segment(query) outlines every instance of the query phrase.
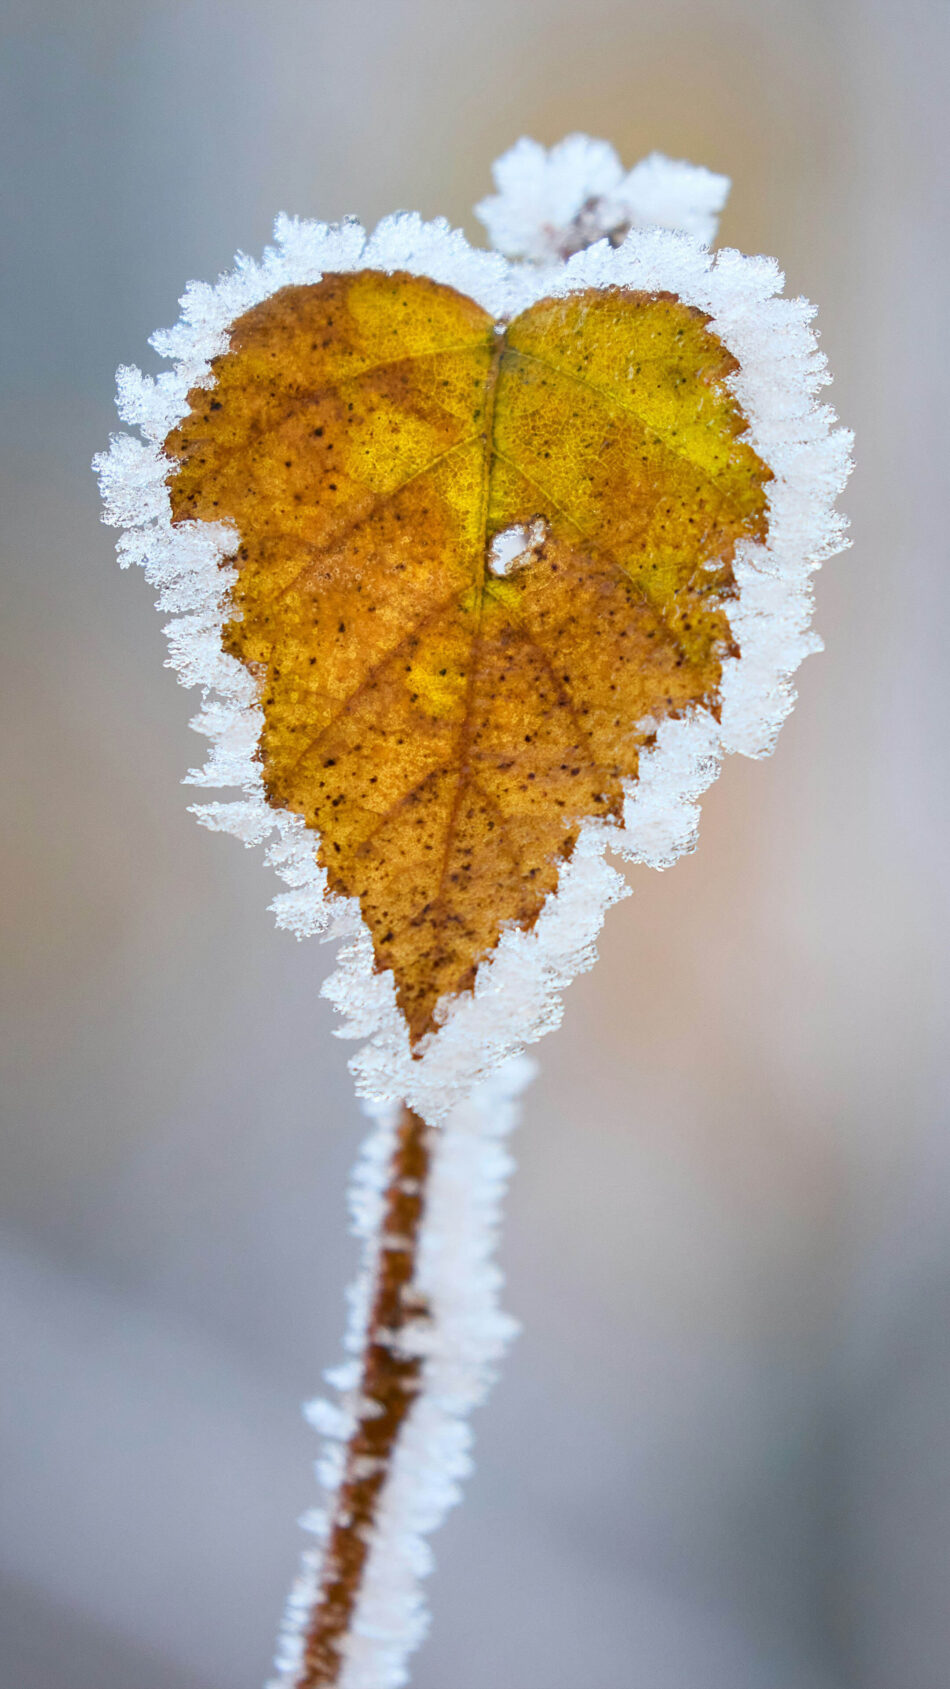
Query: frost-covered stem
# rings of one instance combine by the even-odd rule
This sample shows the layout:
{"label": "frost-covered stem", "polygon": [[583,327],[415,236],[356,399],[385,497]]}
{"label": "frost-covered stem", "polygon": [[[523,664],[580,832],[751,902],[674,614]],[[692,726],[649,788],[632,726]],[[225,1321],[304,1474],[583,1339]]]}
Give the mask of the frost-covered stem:
{"label": "frost-covered stem", "polygon": [[344,1472],[332,1512],[321,1578],[304,1638],[303,1657],[297,1682],[300,1689],[318,1689],[338,1683],[343,1661],[342,1648],[353,1620],[382,1494],[399,1434],[421,1384],[422,1358],[403,1349],[405,1330],[431,1318],[428,1303],[414,1286],[428,1175],[432,1164],[431,1129],[415,1112],[403,1107],[386,1188],[375,1281],[362,1361],[356,1422],[346,1445]]}

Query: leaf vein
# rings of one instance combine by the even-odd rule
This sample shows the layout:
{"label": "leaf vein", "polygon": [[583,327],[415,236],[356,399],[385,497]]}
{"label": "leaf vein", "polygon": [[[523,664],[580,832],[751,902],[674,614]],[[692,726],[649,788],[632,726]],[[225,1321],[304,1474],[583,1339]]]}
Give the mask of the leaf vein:
{"label": "leaf vein", "polygon": [[367,671],[364,680],[348,696],[335,714],[306,745],[287,771],[284,778],[289,778],[295,773],[302,763],[350,711],[354,704],[371,688],[390,662],[396,658],[415,634],[458,600],[457,593],[452,593],[433,607],[425,616],[415,622],[395,644],[387,649]]}
{"label": "leaf vein", "polygon": [[560,506],[538,481],[512,458],[495,446],[495,453],[547,500],[551,508],[556,510],[570,522],[589,546],[592,556],[601,559],[616,569],[636,588],[643,603],[657,618],[679,650],[683,650],[682,643],[670,624],[664,607],[650,597],[641,581],[610,551],[596,540],[579,522]]}
{"label": "leaf vein", "polygon": [[284,586],[256,601],[256,605],[262,607],[275,602],[293,590],[297,583],[320,559],[336,550],[370,521],[400,492],[429,473],[453,453],[482,438],[478,432],[455,443],[438,454],[395,486],[376,496],[369,508],[346,523],[321,545],[301,540],[299,544],[305,547],[314,554]]}
{"label": "leaf vein", "polygon": [[723,501],[741,521],[747,519],[731,495],[711,472],[707,470],[688,452],[674,445],[664,433],[648,422],[636,408],[608,389],[533,353],[509,345],[506,350],[514,356],[535,363],[559,377],[582,387],[593,394],[608,407],[630,416],[658,443],[680,461],[689,464],[701,478],[713,487]]}

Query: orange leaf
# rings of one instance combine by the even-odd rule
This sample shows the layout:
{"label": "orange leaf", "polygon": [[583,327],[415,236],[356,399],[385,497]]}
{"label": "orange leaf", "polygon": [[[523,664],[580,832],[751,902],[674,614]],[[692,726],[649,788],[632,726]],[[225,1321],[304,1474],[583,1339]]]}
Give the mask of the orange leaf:
{"label": "orange leaf", "polygon": [[390,968],[414,1044],[438,1023],[437,1005],[467,989],[506,924],[532,927],[587,817],[619,818],[623,790],[662,719],[700,704],[716,713],[723,655],[734,652],[725,607],[734,590],[731,564],[737,540],[766,538],[769,470],[743,438],[747,424],[725,379],[738,368],[699,310],[670,295],[608,286],[537,302],[504,327],[464,294],[424,277],[367,269],[284,288],[240,316],[213,367],[215,386],[192,390],[187,417],[167,438],[173,520],[231,521],[241,536],[225,648],[259,678],[264,721],[259,750],[267,799],[313,827],[332,890],[358,898],[380,968]]}

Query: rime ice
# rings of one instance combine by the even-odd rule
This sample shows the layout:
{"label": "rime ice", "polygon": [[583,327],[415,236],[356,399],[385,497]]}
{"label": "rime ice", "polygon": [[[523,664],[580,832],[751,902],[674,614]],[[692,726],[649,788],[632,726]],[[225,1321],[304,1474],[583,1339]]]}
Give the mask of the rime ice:
{"label": "rime ice", "polygon": [[729,189],[728,177],[654,153],[625,173],[616,152],[608,143],[575,133],[549,150],[524,137],[495,163],[493,174],[498,192],[475,207],[494,247],[509,257],[545,264],[561,260],[603,238],[618,245],[631,229],[658,227],[685,233],[706,244],[712,243]]}

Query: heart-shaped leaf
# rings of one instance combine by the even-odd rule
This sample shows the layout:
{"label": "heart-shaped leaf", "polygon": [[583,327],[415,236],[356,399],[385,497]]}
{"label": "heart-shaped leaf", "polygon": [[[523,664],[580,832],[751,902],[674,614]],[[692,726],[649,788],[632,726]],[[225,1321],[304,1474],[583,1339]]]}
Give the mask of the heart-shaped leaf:
{"label": "heart-shaped leaf", "polygon": [[438,1024],[437,1005],[467,989],[507,923],[531,928],[586,818],[618,818],[624,790],[662,719],[699,704],[716,713],[723,656],[734,651],[725,606],[734,592],[731,564],[738,539],[765,539],[769,470],[743,438],[747,425],[726,378],[738,368],[701,313],[672,294],[597,287],[538,302],[504,326],[454,288],[416,275],[365,269],[279,290],[236,320],[227,352],[213,360],[214,386],[192,390],[187,417],[167,438],[173,520],[230,521],[241,535],[225,647],[259,678],[264,724],[259,750],[268,800],[314,827],[331,889],[359,899],[380,968],[391,968],[413,1043]]}

